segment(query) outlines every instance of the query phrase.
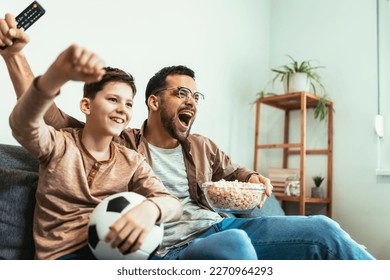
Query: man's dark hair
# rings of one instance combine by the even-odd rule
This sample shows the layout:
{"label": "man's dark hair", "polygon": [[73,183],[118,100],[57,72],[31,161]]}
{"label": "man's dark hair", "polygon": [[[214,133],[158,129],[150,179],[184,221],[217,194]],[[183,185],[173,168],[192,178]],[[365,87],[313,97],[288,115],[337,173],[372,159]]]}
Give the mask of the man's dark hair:
{"label": "man's dark hair", "polygon": [[136,93],[136,87],[134,81],[134,79],[132,75],[120,69],[116,68],[108,67],[103,67],[106,71],[101,80],[97,82],[93,83],[89,83],[84,85],[84,94],[83,96],[91,99],[92,101],[95,97],[97,92],[101,91],[106,84],[112,82],[119,82],[127,84],[130,86],[133,92],[134,97]]}
{"label": "man's dark hair", "polygon": [[156,91],[156,90],[164,88],[166,85],[166,80],[167,76],[172,75],[185,75],[190,77],[194,79],[195,81],[195,75],[194,71],[187,67],[182,65],[177,65],[179,66],[174,66],[166,67],[157,72],[149,81],[146,88],[145,95],[145,102],[147,105],[147,101],[150,95]]}

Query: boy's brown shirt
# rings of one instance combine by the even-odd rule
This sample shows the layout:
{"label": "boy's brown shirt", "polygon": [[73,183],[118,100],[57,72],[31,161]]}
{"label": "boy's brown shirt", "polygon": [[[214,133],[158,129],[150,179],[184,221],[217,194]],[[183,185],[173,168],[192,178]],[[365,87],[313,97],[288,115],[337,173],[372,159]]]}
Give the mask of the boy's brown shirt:
{"label": "boy's brown shirt", "polygon": [[44,98],[33,84],[30,88],[19,100],[10,117],[10,122],[15,138],[32,154],[40,161],[39,180],[36,196],[36,204],[34,220],[34,238],[36,245],[36,259],[54,259],[79,249],[87,244],[87,226],[90,214],[99,202],[110,194],[126,191],[133,191],[145,196],[159,208],[160,213],[159,223],[176,220],[181,216],[181,205],[177,198],[168,193],[166,189],[147,163],[144,156],[117,143],[111,142],[111,155],[109,160],[101,162],[94,159],[82,145],[80,139],[81,129],[63,129],[59,131],[45,124],[43,120],[44,111],[52,104],[52,99]]}

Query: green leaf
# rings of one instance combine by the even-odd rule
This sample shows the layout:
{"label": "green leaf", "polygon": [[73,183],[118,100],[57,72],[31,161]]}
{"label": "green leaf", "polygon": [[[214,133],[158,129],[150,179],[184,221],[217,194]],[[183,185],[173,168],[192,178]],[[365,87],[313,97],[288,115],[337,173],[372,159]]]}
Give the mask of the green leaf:
{"label": "green leaf", "polygon": [[[329,99],[327,94],[324,94],[319,100],[319,101],[314,111],[314,118],[317,119],[319,118],[320,121],[322,121],[326,119],[328,115],[328,107],[326,106],[326,102],[331,99]],[[334,112],[334,109],[333,110]]]}
{"label": "green leaf", "polygon": [[319,187],[325,178],[321,176],[316,176],[312,177],[312,178],[314,182],[316,187]]}

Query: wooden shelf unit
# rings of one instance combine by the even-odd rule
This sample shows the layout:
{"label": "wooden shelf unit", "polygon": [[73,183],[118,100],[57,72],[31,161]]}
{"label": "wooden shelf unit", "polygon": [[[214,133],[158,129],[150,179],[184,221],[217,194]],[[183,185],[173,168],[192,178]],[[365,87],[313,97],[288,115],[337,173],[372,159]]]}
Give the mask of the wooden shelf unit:
{"label": "wooden shelf unit", "polygon": [[[259,171],[259,160],[258,158],[260,149],[283,149],[283,168],[288,168],[288,157],[291,155],[300,155],[300,196],[288,196],[280,194],[275,194],[276,198],[282,201],[282,205],[286,201],[299,202],[299,215],[305,215],[306,203],[323,203],[327,205],[327,216],[331,218],[332,212],[332,184],[333,138],[333,104],[330,100],[325,102],[328,109],[328,140],[326,149],[306,149],[306,127],[307,109],[315,109],[320,99],[320,97],[308,92],[298,92],[281,95],[271,96],[256,99],[256,117],[255,140],[254,165],[254,170]],[[306,155],[327,155],[327,178],[326,198],[316,198],[306,197],[306,186],[305,182],[306,168]],[[284,135],[283,143],[275,144],[260,144],[260,126],[261,122],[260,115],[261,105],[265,105],[284,110]],[[289,143],[290,112],[300,110],[300,143]]]}

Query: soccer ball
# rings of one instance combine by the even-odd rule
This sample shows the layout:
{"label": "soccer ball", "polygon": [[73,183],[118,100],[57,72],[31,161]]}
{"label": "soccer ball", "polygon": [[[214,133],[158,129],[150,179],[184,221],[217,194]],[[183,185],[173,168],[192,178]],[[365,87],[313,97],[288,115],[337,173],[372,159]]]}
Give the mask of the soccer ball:
{"label": "soccer ball", "polygon": [[146,197],[133,192],[122,192],[110,196],[102,200],[96,207],[92,213],[88,225],[88,245],[94,255],[97,259],[110,260],[145,260],[149,258],[149,256],[157,250],[161,243],[163,238],[163,224],[157,224],[153,227],[144,240],[139,250],[132,253],[122,253],[116,248],[112,248],[111,245],[104,240],[109,231],[109,227],[119,218],[130,209],[142,202]]}

